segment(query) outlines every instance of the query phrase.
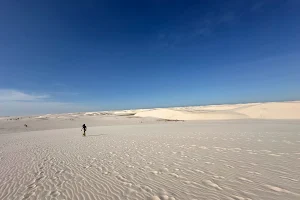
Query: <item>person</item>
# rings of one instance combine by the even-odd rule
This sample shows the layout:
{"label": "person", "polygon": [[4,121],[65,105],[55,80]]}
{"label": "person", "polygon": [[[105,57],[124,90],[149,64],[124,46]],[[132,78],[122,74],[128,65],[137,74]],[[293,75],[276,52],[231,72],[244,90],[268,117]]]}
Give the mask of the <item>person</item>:
{"label": "person", "polygon": [[82,127],[81,132],[83,128],[84,131],[83,136],[86,136],[86,132],[87,128],[85,124],[83,124]]}

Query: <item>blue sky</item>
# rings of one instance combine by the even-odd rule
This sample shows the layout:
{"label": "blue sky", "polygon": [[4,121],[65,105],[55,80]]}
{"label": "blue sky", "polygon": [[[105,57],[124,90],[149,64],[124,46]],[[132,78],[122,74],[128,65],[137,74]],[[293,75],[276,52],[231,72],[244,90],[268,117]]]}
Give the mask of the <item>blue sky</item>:
{"label": "blue sky", "polygon": [[60,1],[56,0],[46,1],[31,0],[23,1],[3,0],[0,5],[0,115],[20,115],[59,112],[70,112],[90,110],[101,110],[195,105],[250,102],[296,100],[300,100],[300,0],[264,0],[196,1],[162,0],[128,1],[115,0],[105,1]]}

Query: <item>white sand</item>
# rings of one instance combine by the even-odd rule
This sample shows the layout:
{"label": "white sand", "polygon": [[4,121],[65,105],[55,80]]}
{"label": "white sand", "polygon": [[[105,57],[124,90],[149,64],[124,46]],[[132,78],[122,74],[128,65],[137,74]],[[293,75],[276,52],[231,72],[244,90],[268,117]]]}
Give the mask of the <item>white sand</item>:
{"label": "white sand", "polygon": [[300,101],[295,101],[293,102],[281,102],[259,103],[244,104],[226,105],[205,106],[193,107],[185,107],[162,109],[155,109],[144,111],[137,112],[135,116],[144,117],[151,117],[167,119],[174,120],[217,120],[240,119],[300,119]]}
{"label": "white sand", "polygon": [[[272,103],[262,104],[175,108],[165,109],[64,114],[28,117],[0,118],[0,199],[128,199],[178,199],[217,199],[240,200],[254,199],[295,200],[300,199],[300,120],[274,120],[280,118],[285,119],[298,119],[299,115],[295,113],[299,107],[299,102],[289,102],[287,103]],[[157,117],[163,119],[170,119],[170,115],[184,116],[189,119],[195,119],[193,115],[201,115],[201,110],[212,119],[228,119],[228,115],[235,117],[240,114],[246,115],[245,119],[234,120],[196,121],[169,121],[152,118],[139,118],[135,115],[149,112],[156,115],[160,113]],[[87,137],[82,137],[80,130],[81,123],[86,123],[88,127]],[[252,118],[267,118],[273,120],[251,119]],[[257,113],[264,109],[265,113]],[[211,114],[212,110],[219,114]],[[203,115],[197,119],[203,120]],[[24,127],[25,122],[29,127]]]}

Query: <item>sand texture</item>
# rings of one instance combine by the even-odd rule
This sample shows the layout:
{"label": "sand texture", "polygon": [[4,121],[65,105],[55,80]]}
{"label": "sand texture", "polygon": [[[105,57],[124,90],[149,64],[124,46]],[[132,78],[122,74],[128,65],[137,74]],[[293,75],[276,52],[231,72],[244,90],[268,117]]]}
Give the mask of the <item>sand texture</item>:
{"label": "sand texture", "polygon": [[[208,107],[188,107],[165,109],[150,109],[144,110],[78,113],[22,117],[1,117],[0,125],[0,199],[71,199],[109,199],[124,200],[128,199],[171,200],[195,199],[228,200],[300,200],[300,126],[299,113],[288,113],[299,109],[299,102],[261,104],[212,106]],[[189,113],[202,116],[201,111],[205,112],[210,120],[190,117]],[[88,125],[87,136],[83,137],[80,130],[83,122]],[[168,117],[179,113],[188,113],[180,119]],[[227,119],[228,113],[235,113],[230,120],[222,120]],[[286,109],[281,116],[279,112],[282,108]],[[276,104],[281,104],[281,109],[277,108]],[[139,117],[143,112],[145,117]],[[154,118],[158,113],[162,114]]]}

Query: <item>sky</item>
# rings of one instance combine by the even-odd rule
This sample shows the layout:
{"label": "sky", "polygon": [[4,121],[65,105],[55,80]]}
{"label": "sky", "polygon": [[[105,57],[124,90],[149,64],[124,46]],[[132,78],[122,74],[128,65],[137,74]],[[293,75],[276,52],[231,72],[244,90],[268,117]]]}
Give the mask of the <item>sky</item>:
{"label": "sky", "polygon": [[300,100],[300,0],[212,0],[208,1],[170,0],[145,0],[141,1],[123,0],[96,1],[30,0],[25,1],[1,0],[0,8],[0,116],[89,111],[179,106],[276,101]]}

